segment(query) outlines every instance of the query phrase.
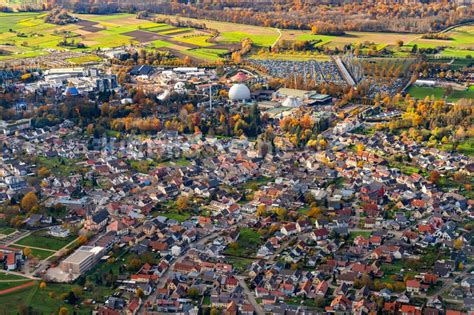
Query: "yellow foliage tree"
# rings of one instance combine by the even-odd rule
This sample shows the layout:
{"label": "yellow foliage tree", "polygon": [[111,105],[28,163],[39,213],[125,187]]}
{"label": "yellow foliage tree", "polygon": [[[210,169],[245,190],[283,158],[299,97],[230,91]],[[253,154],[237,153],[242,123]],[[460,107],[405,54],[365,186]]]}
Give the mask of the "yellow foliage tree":
{"label": "yellow foliage tree", "polygon": [[32,252],[32,251],[29,247],[25,247],[23,250],[23,252],[24,256],[28,256],[27,257],[31,256]]}
{"label": "yellow foliage tree", "polygon": [[456,250],[460,250],[463,246],[463,240],[460,238],[459,238],[455,240],[453,244],[453,245]]}
{"label": "yellow foliage tree", "polygon": [[38,205],[38,199],[34,192],[28,192],[22,199],[20,205],[21,203],[21,208],[26,211],[30,211],[34,206]]}

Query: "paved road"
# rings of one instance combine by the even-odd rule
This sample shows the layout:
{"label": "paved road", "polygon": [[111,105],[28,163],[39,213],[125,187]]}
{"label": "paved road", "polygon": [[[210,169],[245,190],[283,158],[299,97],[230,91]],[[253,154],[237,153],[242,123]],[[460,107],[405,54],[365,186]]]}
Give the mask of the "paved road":
{"label": "paved road", "polygon": [[457,278],[465,279],[465,277],[469,274],[469,270],[473,267],[474,267],[474,264],[469,264],[465,266],[464,265],[464,270],[460,273],[459,274],[455,274],[454,276],[444,280],[444,282],[442,286],[437,290],[426,296],[431,297],[444,294],[447,290],[451,288],[454,283],[456,283],[455,280]]}
{"label": "paved road", "polygon": [[257,315],[263,315],[265,314],[263,309],[259,303],[256,300],[253,294],[253,293],[248,287],[244,277],[240,276],[237,277],[237,278],[241,287],[242,287],[244,292],[247,296],[247,300],[251,303],[254,308]]}

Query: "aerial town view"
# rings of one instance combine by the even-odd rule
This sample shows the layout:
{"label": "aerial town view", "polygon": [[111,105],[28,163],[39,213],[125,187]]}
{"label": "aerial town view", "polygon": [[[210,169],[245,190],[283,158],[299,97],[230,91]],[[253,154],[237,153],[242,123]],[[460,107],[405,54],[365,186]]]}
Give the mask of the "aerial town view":
{"label": "aerial town view", "polygon": [[315,314],[474,315],[474,0],[0,0],[0,315],[95,314],[99,315],[172,314],[214,315]]}

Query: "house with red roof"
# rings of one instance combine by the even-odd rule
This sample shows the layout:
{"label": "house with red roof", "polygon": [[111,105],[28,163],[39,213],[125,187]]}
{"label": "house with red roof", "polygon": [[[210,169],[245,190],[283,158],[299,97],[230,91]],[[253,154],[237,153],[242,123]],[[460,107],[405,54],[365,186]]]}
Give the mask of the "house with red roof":
{"label": "house with red roof", "polygon": [[400,314],[403,315],[422,315],[421,308],[416,306],[410,305],[402,305],[399,310]]}
{"label": "house with red roof", "polygon": [[407,280],[406,285],[406,291],[412,293],[420,293],[421,289],[421,285],[420,281],[416,280]]}

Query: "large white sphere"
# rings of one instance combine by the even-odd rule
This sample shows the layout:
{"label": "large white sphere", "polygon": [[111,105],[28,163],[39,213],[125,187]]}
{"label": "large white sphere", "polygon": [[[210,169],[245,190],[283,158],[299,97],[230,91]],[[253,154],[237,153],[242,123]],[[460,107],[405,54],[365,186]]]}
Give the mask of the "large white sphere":
{"label": "large white sphere", "polygon": [[177,90],[181,90],[185,89],[185,83],[183,82],[178,82],[174,85],[174,89]]}
{"label": "large white sphere", "polygon": [[247,100],[251,98],[251,94],[249,89],[246,85],[242,84],[235,84],[230,88],[229,93],[229,99],[232,101],[238,101]]}

